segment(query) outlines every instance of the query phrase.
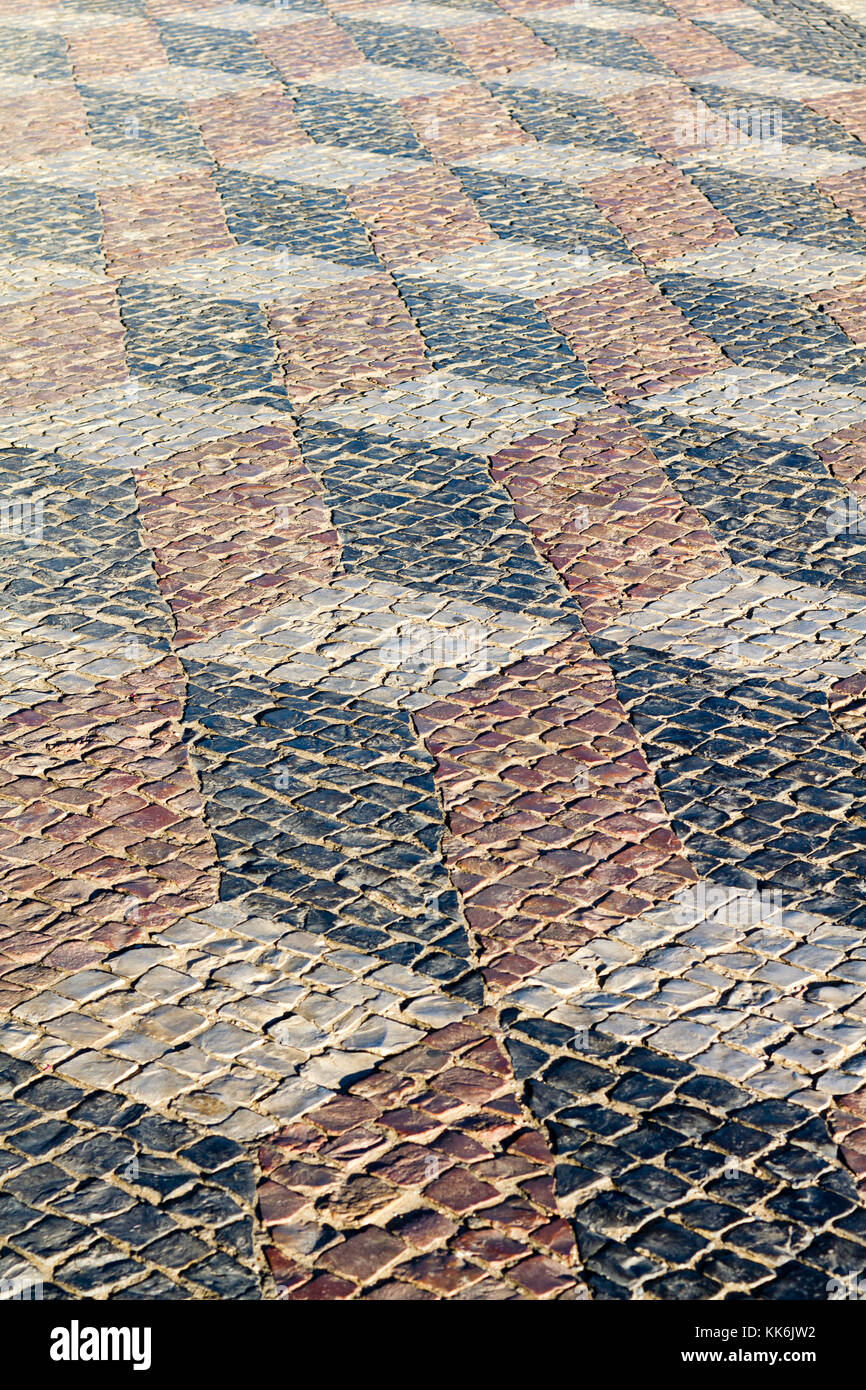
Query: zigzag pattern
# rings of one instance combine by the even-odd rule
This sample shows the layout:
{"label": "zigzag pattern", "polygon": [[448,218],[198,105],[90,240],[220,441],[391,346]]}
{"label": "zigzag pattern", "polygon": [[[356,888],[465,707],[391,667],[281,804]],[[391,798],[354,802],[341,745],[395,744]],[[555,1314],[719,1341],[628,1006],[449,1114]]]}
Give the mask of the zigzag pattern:
{"label": "zigzag pattern", "polygon": [[861,0],[397,0],[73,0],[7,0],[0,27],[0,339],[2,616],[0,830],[0,1281],[38,1281],[53,1299],[824,1299],[865,1265],[866,953],[863,697],[866,570],[866,9]]}

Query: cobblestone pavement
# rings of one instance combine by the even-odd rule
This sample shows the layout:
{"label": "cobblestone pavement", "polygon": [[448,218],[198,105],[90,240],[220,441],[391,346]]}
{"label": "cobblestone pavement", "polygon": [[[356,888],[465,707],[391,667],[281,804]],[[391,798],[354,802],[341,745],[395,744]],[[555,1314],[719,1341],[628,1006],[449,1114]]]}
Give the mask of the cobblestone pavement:
{"label": "cobblestone pavement", "polygon": [[0,827],[0,1293],[119,1299],[815,1299],[842,1297],[866,1266],[866,819],[866,4],[861,0],[414,0],[410,1],[4,0],[0,22],[0,265],[2,617]]}

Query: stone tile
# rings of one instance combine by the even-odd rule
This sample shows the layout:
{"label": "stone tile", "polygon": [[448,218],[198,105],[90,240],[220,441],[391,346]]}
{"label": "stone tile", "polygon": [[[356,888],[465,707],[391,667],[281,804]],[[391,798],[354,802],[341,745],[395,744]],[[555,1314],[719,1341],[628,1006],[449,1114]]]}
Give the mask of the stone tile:
{"label": "stone tile", "polygon": [[734,567],[684,587],[604,630],[607,641],[644,643],[658,650],[676,651],[679,656],[700,659],[720,669],[757,672],[771,669],[784,674],[792,684],[821,685],[851,676],[861,669],[864,656],[859,604],[854,596],[829,595],[823,590],[744,567]]}
{"label": "stone tile", "polygon": [[269,675],[273,681],[292,681],[374,699],[382,705],[415,705],[425,690],[445,694],[474,682],[489,670],[508,663],[518,654],[550,645],[567,631],[566,625],[544,618],[533,621],[507,611],[444,597],[430,605],[423,592],[389,583],[339,579],[304,598],[272,609],[266,618],[253,618],[212,638],[192,643],[184,653],[192,660],[221,662]]}
{"label": "stone tile", "polygon": [[87,191],[98,191],[124,188],[171,176],[196,172],[194,164],[183,161],[176,161],[150,154],[105,150],[89,146],[38,159],[7,161],[0,166],[0,178],[13,178],[31,183],[46,184],[59,188]]}
{"label": "stone tile", "polygon": [[180,445],[202,443],[279,422],[282,411],[241,404],[229,404],[190,393],[147,387],[134,378],[123,384],[120,390],[97,390],[78,396],[61,410],[48,405],[10,414],[7,425],[9,439],[25,447],[56,448],[71,458],[127,469],[171,457]]}
{"label": "stone tile", "polygon": [[23,104],[19,98],[12,96],[0,96],[0,134],[4,149],[14,150],[19,159],[27,160],[85,147],[88,143],[87,120],[86,112],[76,89],[71,83],[57,82],[43,93],[38,108]]}
{"label": "stone tile", "polygon": [[608,668],[592,655],[585,639],[574,638],[446,700],[415,712],[418,726],[437,762],[437,781],[448,817],[449,835],[444,845],[445,858],[467,905],[467,920],[480,933],[493,957],[537,942],[557,952],[560,943],[580,942],[638,904],[667,898],[692,876],[665,818],[634,733],[619,708]]}
{"label": "stone tile", "polygon": [[792,239],[741,236],[723,241],[719,245],[667,260],[665,266],[705,276],[714,281],[723,280],[742,281],[802,294],[807,292],[833,289],[837,286],[862,281],[866,268],[866,258],[835,252],[829,255],[818,248]]}
{"label": "stone tile", "polygon": [[461,84],[439,94],[404,98],[399,104],[419,139],[434,157],[446,163],[468,159],[482,151],[493,159],[495,151],[501,154],[517,145],[529,143],[530,137],[510,115],[503,105],[492,97],[480,82]]}
{"label": "stone tile", "polygon": [[399,179],[425,169],[425,162],[399,156],[388,156],[340,145],[315,144],[311,142],[296,145],[287,151],[271,151],[231,161],[230,167],[270,179],[323,188],[347,189],[358,185],[373,184],[390,177]]}
{"label": "stone tile", "polygon": [[168,57],[161,41],[158,26],[145,17],[132,17],[122,20],[120,15],[100,15],[93,14],[92,18],[104,21],[97,27],[91,28],[82,27],[84,32],[76,32],[78,25],[69,25],[69,56],[77,81],[98,84],[118,73],[133,75],[141,70],[164,67]]}

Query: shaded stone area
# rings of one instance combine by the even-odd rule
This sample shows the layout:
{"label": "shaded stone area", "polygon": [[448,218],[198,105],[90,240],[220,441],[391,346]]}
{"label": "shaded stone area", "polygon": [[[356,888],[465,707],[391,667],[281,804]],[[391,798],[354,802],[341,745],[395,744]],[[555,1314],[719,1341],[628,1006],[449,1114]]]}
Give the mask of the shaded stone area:
{"label": "shaded stone area", "polygon": [[214,667],[192,669],[186,715],[191,749],[207,803],[207,815],[223,868],[220,897],[284,922],[331,936],[334,941],[376,953],[383,961],[418,967],[456,992],[476,999],[479,986],[470,970],[470,944],[455,894],[438,853],[444,828],[434,789],[432,760],[419,745],[408,714],[339,695],[291,685],[273,686]]}

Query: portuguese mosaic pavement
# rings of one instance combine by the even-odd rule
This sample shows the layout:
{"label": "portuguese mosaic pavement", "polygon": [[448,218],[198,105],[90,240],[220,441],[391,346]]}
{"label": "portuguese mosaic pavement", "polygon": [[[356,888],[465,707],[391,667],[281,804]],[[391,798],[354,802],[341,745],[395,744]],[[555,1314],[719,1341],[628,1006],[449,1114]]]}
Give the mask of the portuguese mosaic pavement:
{"label": "portuguese mosaic pavement", "polygon": [[205,2],[201,0],[4,0],[0,22],[0,262],[2,623],[0,833],[0,1281],[39,1281],[47,1299],[832,1299],[866,1268],[866,736],[866,7],[861,0],[513,0]]}

